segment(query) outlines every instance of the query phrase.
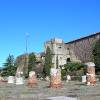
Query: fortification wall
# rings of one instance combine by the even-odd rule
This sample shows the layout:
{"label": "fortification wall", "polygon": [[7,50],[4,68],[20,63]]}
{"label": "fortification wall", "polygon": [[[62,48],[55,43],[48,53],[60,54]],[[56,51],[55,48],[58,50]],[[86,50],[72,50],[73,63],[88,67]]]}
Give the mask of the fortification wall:
{"label": "fortification wall", "polygon": [[85,62],[92,61],[92,52],[93,44],[94,44],[96,40],[100,39],[100,32],[97,33],[83,38],[82,38],[66,43],[65,43],[67,48],[69,49],[71,57],[73,57],[73,55],[75,55],[77,60],[82,60],[80,61]]}

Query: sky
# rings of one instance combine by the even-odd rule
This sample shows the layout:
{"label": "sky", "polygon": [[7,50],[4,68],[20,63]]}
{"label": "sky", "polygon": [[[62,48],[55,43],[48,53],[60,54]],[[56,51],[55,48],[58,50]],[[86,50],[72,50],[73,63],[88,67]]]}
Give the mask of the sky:
{"label": "sky", "polygon": [[68,42],[77,39],[100,31],[100,0],[0,0],[0,67],[2,66],[9,54],[14,55],[15,58],[21,54],[25,53],[26,49],[26,39],[27,41],[27,52],[35,52],[39,53],[44,51],[44,42],[56,37],[63,39],[64,42]]}

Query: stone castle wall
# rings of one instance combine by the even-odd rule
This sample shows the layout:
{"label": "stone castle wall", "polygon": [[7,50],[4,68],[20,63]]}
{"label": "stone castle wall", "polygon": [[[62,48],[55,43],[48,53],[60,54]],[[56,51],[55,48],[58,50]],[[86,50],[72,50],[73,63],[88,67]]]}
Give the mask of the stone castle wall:
{"label": "stone castle wall", "polygon": [[68,48],[70,52],[71,57],[72,59],[73,55],[75,55],[77,60],[82,60],[80,61],[85,62],[92,61],[92,52],[93,44],[94,44],[96,40],[100,39],[100,32],[89,36],[78,39],[67,43],[65,43],[67,48]]}

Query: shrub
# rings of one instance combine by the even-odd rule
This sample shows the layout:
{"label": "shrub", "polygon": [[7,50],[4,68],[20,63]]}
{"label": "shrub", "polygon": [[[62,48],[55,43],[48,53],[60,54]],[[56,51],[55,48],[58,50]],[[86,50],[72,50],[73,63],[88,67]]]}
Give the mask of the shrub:
{"label": "shrub", "polygon": [[[77,62],[70,62],[64,65],[64,66],[67,74],[76,75],[82,75],[84,71],[83,72],[84,64],[83,63]],[[82,73],[81,74],[81,72],[82,72]]]}

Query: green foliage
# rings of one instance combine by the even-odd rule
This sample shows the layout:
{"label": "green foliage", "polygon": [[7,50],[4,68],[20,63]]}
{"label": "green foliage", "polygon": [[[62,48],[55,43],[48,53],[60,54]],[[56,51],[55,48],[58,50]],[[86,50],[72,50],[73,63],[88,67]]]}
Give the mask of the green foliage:
{"label": "green foliage", "polygon": [[2,69],[2,71],[1,75],[4,76],[8,76],[15,75],[17,67],[16,69],[15,65],[14,56],[13,55],[9,55],[6,60],[6,61],[3,66],[5,67]]}
{"label": "green foliage", "polygon": [[67,69],[67,70],[71,71],[75,71],[81,69],[83,66],[83,64],[78,62],[71,62],[66,65]]}
{"label": "green foliage", "polygon": [[28,59],[29,59],[28,64],[28,72],[29,72],[33,70],[35,70],[36,65],[35,67],[36,59],[36,57],[34,53],[30,53]]}
{"label": "green foliage", "polygon": [[95,63],[97,68],[100,68],[100,38],[97,42],[96,40],[94,47],[93,46],[93,51],[92,51],[94,63]]}
{"label": "green foliage", "polygon": [[52,55],[51,51],[49,47],[47,47],[45,57],[45,61],[43,70],[43,74],[46,76],[49,76],[50,74],[50,69],[52,66]]}
{"label": "green foliage", "polygon": [[[83,63],[77,62],[70,62],[64,65],[64,67],[65,68],[64,71],[65,69],[67,74],[76,75],[83,74],[83,69],[84,67]],[[80,73],[81,71],[82,73]]]}
{"label": "green foliage", "polygon": [[60,67],[58,65],[59,62],[58,61],[58,55],[56,58],[56,68]]}
{"label": "green foliage", "polygon": [[3,66],[6,67],[10,67],[14,66],[14,59],[13,55],[10,55],[10,53],[7,59],[6,60],[6,64],[5,62]]}
{"label": "green foliage", "polygon": [[64,77],[66,80],[66,76],[67,72],[65,69],[61,69],[61,76],[64,81]]}

